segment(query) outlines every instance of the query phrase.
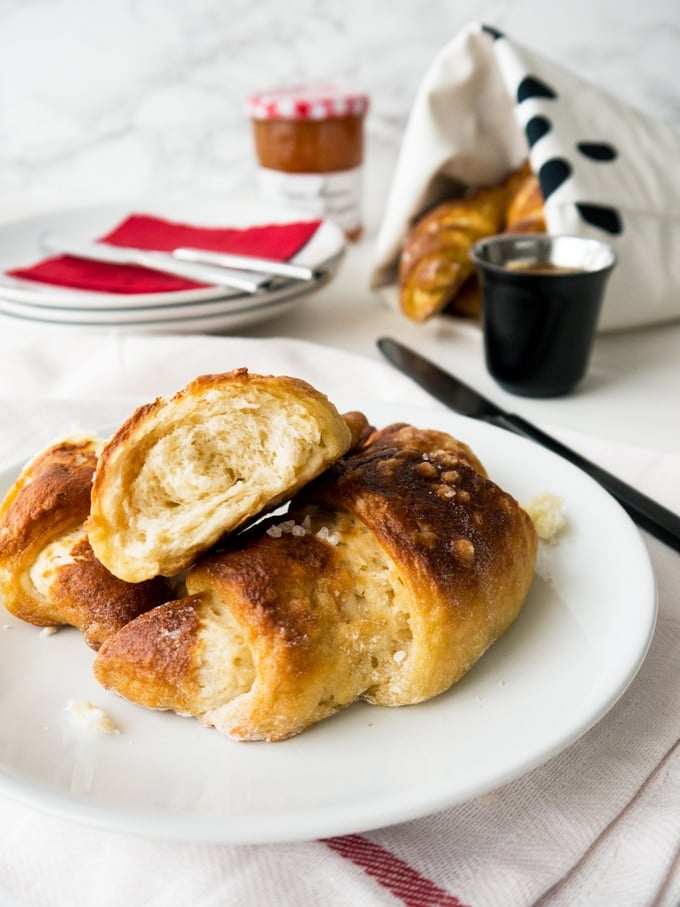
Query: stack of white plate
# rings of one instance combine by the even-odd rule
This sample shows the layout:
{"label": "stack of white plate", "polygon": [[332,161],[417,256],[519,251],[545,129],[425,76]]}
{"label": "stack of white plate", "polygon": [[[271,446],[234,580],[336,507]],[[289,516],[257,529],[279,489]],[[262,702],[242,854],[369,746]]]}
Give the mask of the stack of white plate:
{"label": "stack of white plate", "polygon": [[[309,242],[291,259],[292,263],[312,268],[316,274],[309,282],[279,278],[266,283],[254,293],[215,286],[166,293],[122,294],[77,290],[11,277],[6,271],[35,264],[49,255],[41,246],[41,238],[51,233],[79,242],[89,242],[109,232],[133,212],[128,204],[125,208],[112,206],[53,212],[0,226],[0,318],[83,329],[121,328],[141,332],[231,332],[281,314],[326,284],[334,277],[345,250],[345,239],[341,230],[331,222],[323,221]],[[248,227],[262,224],[309,220],[309,215],[248,203],[212,205],[201,203],[193,206],[136,206],[145,213],[185,223],[206,226]]]}

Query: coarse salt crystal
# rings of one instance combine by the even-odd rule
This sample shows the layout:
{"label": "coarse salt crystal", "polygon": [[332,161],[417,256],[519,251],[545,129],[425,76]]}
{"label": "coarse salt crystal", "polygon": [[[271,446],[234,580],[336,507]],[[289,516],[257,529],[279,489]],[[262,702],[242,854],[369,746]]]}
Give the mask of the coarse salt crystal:
{"label": "coarse salt crystal", "polygon": [[340,540],[340,537],[338,533],[331,533],[327,526],[323,526],[316,532],[316,537],[320,540],[328,543],[333,546],[337,546]]}

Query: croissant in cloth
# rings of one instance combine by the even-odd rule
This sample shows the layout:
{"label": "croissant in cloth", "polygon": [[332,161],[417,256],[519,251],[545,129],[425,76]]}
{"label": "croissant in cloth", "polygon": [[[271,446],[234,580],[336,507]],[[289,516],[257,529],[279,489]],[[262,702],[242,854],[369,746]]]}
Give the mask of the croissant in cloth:
{"label": "croissant in cloth", "polygon": [[469,254],[475,241],[503,232],[546,233],[543,199],[538,180],[526,163],[495,186],[471,188],[462,196],[444,201],[418,219],[405,238],[399,264],[399,299],[401,310],[409,319],[421,323],[443,311],[451,314],[477,317],[480,313],[480,292],[474,264]]}
{"label": "croissant in cloth", "polygon": [[286,515],[269,517],[198,560],[186,576],[187,596],[163,605],[133,620],[104,643],[93,662],[98,682],[141,705],[191,716],[237,740],[283,740],[360,699],[388,707],[420,702],[448,690],[516,619],[526,598],[534,574],[537,540],[531,519],[511,496],[489,479],[481,463],[467,446],[443,433],[396,424],[374,433],[299,491]]}

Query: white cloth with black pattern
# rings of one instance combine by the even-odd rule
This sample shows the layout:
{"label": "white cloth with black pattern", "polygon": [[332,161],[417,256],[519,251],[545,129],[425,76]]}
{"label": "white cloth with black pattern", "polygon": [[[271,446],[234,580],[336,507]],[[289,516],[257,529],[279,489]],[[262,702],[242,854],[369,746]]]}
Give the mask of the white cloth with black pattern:
{"label": "white cloth with black pattern", "polygon": [[407,126],[377,243],[372,285],[375,289],[395,285],[398,256],[406,233],[416,217],[455,186],[493,185],[528,157],[533,171],[538,175],[545,200],[546,220],[550,234],[582,235],[605,240],[613,246],[619,260],[610,279],[599,324],[600,331],[628,328],[680,318],[680,257],[673,253],[680,243],[680,130],[630,106],[627,102],[490,27],[473,23],[460,32],[435,58],[418,91]]}

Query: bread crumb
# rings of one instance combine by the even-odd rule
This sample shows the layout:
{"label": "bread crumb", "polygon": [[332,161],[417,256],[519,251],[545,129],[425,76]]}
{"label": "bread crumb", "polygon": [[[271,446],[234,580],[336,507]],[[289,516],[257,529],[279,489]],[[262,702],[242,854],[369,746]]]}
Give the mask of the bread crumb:
{"label": "bread crumb", "polygon": [[533,497],[524,507],[534,523],[538,537],[543,541],[553,545],[557,541],[557,537],[566,525],[563,501],[559,496],[551,493],[543,493]]}
{"label": "bread crumb", "polygon": [[46,626],[41,629],[39,636],[44,637],[49,637],[55,635],[57,632],[57,628],[53,626]]}
{"label": "bread crumb", "polygon": [[65,709],[81,730],[93,734],[120,734],[119,730],[106,712],[86,700],[80,700],[70,699],[67,703]]}

